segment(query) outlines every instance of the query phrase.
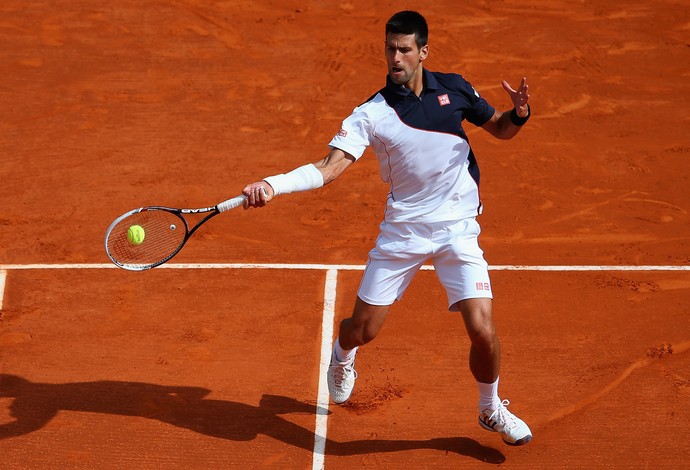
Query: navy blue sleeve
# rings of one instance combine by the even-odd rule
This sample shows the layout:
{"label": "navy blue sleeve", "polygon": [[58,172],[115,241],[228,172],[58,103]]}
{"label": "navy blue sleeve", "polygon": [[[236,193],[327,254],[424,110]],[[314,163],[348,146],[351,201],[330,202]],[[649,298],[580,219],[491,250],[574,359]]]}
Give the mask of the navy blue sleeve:
{"label": "navy blue sleeve", "polygon": [[495,113],[495,108],[488,103],[472,86],[471,84],[461,77],[460,78],[461,86],[464,93],[467,97],[470,107],[466,112],[464,116],[468,121],[477,126],[481,126],[487,122]]}

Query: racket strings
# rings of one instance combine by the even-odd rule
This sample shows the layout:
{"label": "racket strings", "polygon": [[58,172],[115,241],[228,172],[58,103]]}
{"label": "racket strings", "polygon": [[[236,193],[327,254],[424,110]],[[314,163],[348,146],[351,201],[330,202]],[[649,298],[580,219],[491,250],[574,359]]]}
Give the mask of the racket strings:
{"label": "racket strings", "polygon": [[[131,214],[120,221],[113,227],[107,238],[107,245],[108,251],[112,258],[122,265],[134,269],[141,269],[162,263],[176,253],[184,243],[186,234],[186,228],[182,219],[174,213],[165,210],[155,209]],[[142,227],[144,232],[143,240],[138,244],[132,243],[128,237],[128,229],[135,225]]]}

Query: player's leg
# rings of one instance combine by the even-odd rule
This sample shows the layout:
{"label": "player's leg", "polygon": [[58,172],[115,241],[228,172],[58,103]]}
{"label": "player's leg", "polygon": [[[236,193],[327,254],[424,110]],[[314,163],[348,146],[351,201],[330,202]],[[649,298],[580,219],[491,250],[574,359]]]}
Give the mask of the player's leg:
{"label": "player's leg", "polygon": [[[450,309],[461,312],[470,342],[470,357],[469,361],[470,369],[477,382],[490,384],[495,382],[499,376],[500,366],[500,344],[492,317],[492,298],[471,298],[456,302]],[[495,400],[499,400],[496,395]]]}
{"label": "player's leg", "polygon": [[339,335],[334,344],[328,375],[329,392],[333,401],[339,403],[346,401],[351,395],[357,375],[354,364],[357,348],[373,340],[380,331],[390,307],[395,301],[400,299],[414,276],[428,256],[428,242],[420,241],[418,236],[406,227],[382,223],[382,232],[378,238],[376,247],[370,251],[368,262],[361,281],[356,302],[352,316],[342,321],[340,325]]}
{"label": "player's leg", "polygon": [[498,394],[498,387],[500,367],[500,344],[493,320],[491,283],[489,278],[488,267],[477,241],[480,231],[479,226],[474,219],[467,219],[450,228],[448,241],[438,249],[434,261],[437,274],[447,292],[450,310],[461,312],[470,342],[470,369],[477,382],[480,396],[479,403],[479,423],[484,429],[500,432],[505,442],[511,445],[521,445],[530,441],[532,436],[529,427],[521,420],[507,410],[508,400],[501,401]]}
{"label": "player's leg", "polygon": [[363,345],[373,340],[379,332],[385,321],[390,305],[372,305],[357,297],[356,302],[352,316],[341,321],[339,329],[339,346],[344,350],[350,350]]}
{"label": "player's leg", "polygon": [[[399,264],[400,269],[390,269],[391,264],[387,264],[379,260],[372,261],[370,256],[370,261],[364,274],[352,316],[343,320],[340,324],[339,334],[335,341],[327,378],[331,399],[336,403],[343,403],[349,399],[353,391],[357,375],[354,365],[357,348],[373,340],[379,332],[384,323],[391,304],[400,297],[419,267],[415,265],[410,267],[407,263]],[[366,301],[361,298],[373,299],[373,303]]]}
{"label": "player's leg", "polygon": [[528,443],[532,437],[531,431],[526,423],[512,413],[507,408],[508,400],[501,401],[498,394],[498,388],[500,364],[500,344],[492,318],[492,300],[487,298],[467,299],[458,302],[452,306],[461,312],[471,344],[470,355],[470,369],[477,382],[480,396],[479,403],[479,424],[486,430],[500,432],[504,441],[511,445],[522,445]]}
{"label": "player's leg", "polygon": [[343,320],[340,324],[339,334],[334,344],[327,380],[331,397],[335,403],[342,403],[348,400],[353,390],[357,375],[354,365],[355,358],[358,347],[367,343],[374,339],[383,325],[390,306],[385,304],[381,306],[368,304],[358,297],[351,317]]}
{"label": "player's leg", "polygon": [[449,310],[461,312],[471,344],[470,351],[470,369],[476,380],[481,383],[494,383],[498,377],[500,366],[500,345],[492,317],[492,290],[487,264],[478,243],[480,228],[475,219],[465,219],[448,228],[446,239],[436,240],[439,246],[433,259],[436,272],[448,295]]}

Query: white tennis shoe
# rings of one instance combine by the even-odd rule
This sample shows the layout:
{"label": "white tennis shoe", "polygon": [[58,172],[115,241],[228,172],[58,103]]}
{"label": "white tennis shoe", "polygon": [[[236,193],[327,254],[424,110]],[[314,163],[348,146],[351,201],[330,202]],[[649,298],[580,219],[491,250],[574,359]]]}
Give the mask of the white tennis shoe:
{"label": "white tennis shoe", "polygon": [[327,380],[330,397],[334,403],[340,404],[345,402],[349,399],[354,387],[357,374],[354,368],[354,361],[338,362],[333,352],[327,375]]}
{"label": "white tennis shoe", "polygon": [[479,423],[484,429],[495,432],[501,433],[503,439],[506,444],[516,446],[527,444],[532,438],[532,433],[526,423],[506,409],[509,404],[509,400],[503,400],[496,410],[487,409],[481,412],[479,416]]}

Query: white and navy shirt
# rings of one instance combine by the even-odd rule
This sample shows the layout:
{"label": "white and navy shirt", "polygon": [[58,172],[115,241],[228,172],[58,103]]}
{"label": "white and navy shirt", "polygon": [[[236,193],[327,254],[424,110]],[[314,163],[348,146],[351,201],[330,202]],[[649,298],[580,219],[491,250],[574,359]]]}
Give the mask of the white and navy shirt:
{"label": "white and navy shirt", "polygon": [[385,215],[386,222],[418,222],[427,223],[449,221],[476,216],[480,213],[479,184],[479,170],[461,123],[465,119],[477,126],[481,126],[493,116],[495,109],[478,94],[461,75],[424,71],[423,91],[419,97],[404,87],[394,84],[387,76],[387,85],[364,103],[356,108],[350,116],[343,121],[342,128],[329,144],[330,148],[337,148],[359,159],[370,145],[378,157],[381,177],[390,186]]}

